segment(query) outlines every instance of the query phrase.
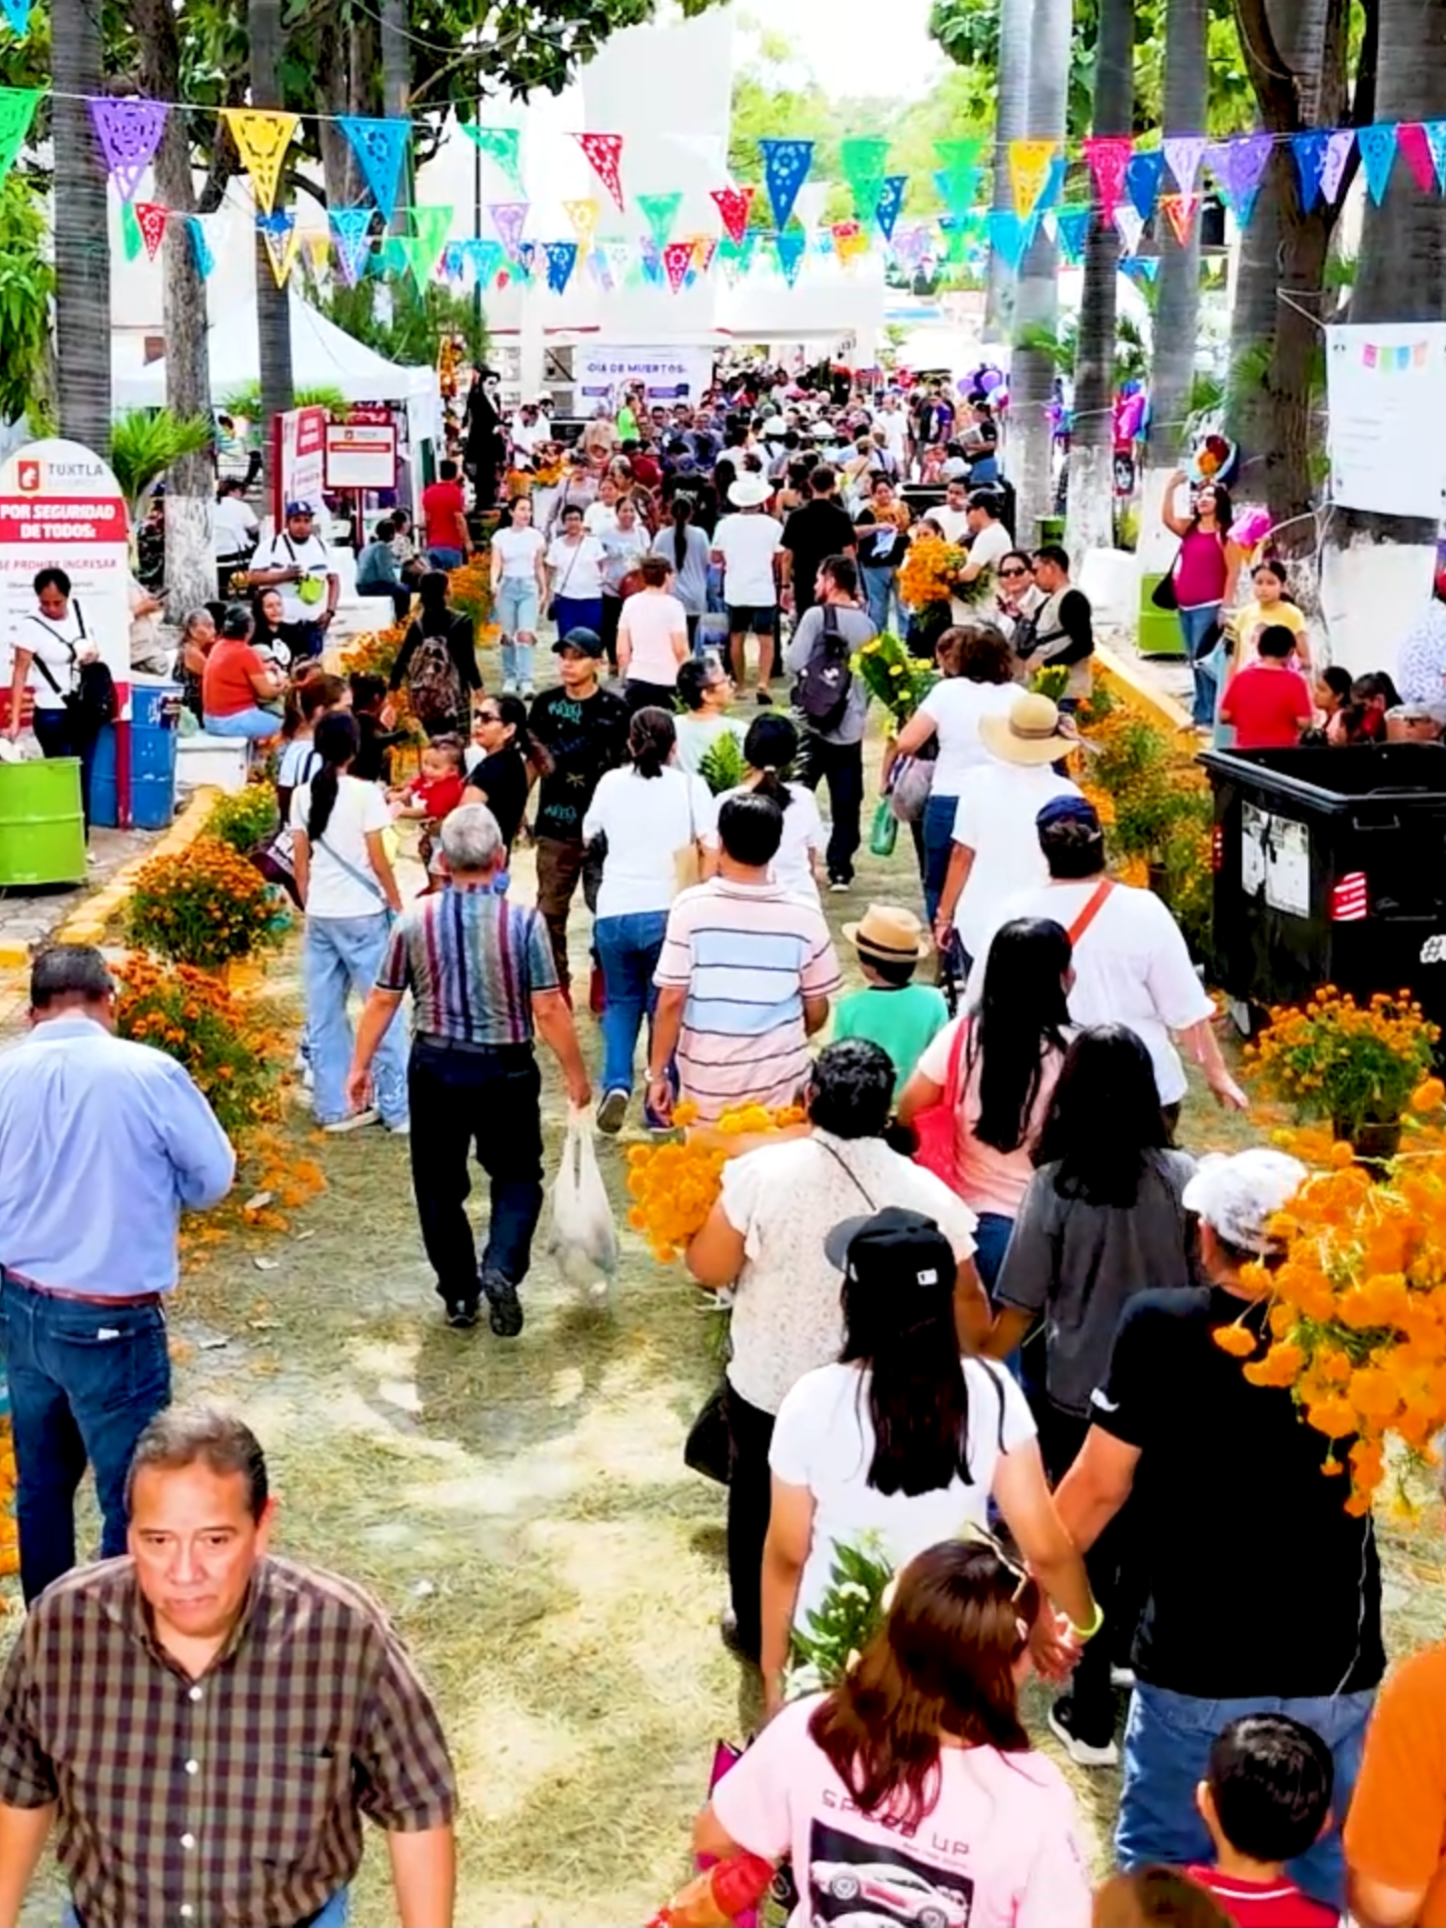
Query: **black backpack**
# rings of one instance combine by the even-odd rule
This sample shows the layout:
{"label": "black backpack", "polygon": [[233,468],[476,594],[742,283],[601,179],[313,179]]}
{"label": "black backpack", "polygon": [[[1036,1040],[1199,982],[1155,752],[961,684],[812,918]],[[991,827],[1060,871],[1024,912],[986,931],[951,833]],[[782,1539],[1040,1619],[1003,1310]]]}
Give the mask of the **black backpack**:
{"label": "black backpack", "polygon": [[821,734],[837,729],[845,713],[853,681],[848,644],[840,632],[837,607],[827,603],[822,606],[822,630],[795,685],[795,703],[810,726]]}

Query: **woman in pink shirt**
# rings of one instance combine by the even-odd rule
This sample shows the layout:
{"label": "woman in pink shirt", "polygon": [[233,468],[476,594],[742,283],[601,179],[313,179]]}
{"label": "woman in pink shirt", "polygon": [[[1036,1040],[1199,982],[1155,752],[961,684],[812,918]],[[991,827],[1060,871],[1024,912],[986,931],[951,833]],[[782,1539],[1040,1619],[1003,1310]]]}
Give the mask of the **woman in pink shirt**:
{"label": "woman in pink shirt", "polygon": [[1204,482],[1193,493],[1189,518],[1178,515],[1175,506],[1177,490],[1186,480],[1184,471],[1176,470],[1167,484],[1162,509],[1164,524],[1181,542],[1171,573],[1182,634],[1194,678],[1193,722],[1200,728],[1213,727],[1217,692],[1217,675],[1209,660],[1218,642],[1223,607],[1232,600],[1244,552],[1228,538],[1234,514],[1228,493],[1220,485]]}
{"label": "woman in pink shirt", "polygon": [[982,1283],[991,1291],[1034,1168],[1033,1155],[1067,1046],[1067,994],[1073,980],[1070,939],[1061,925],[1049,919],[1015,919],[1001,926],[991,945],[978,1005],[944,1028],[928,1046],[899,1098],[898,1119],[906,1125],[921,1111],[945,1101],[947,1091],[958,1091],[954,1190],[978,1214],[976,1264]]}
{"label": "woman in pink shirt", "polygon": [[884,1625],[837,1689],[787,1705],[718,1784],[695,1828],[695,1850],[722,1858],[743,1851],[774,1861],[789,1855],[800,1899],[787,1928],[829,1919],[926,1922],[954,1928],[1086,1928],[1091,1919],[1090,1889],[1074,1799],[1058,1767],[1032,1750],[1017,1708],[1018,1689],[1029,1673],[1028,1636],[1041,1604],[1037,1583],[982,1536],[933,1546],[903,1569]]}
{"label": "woman in pink shirt", "polygon": [[648,553],[638,564],[643,586],[623,602],[617,637],[618,664],[628,704],[633,712],[652,705],[671,711],[675,699],[678,667],[689,655],[686,608],[671,591],[673,571],[663,556]]}

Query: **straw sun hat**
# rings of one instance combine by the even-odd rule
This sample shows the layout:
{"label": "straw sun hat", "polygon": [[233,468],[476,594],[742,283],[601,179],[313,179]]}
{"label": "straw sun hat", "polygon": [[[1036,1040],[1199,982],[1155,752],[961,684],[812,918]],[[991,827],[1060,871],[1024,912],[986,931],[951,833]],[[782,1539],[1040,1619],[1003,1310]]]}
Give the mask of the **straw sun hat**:
{"label": "straw sun hat", "polygon": [[1007,715],[983,717],[979,724],[980,735],[987,748],[1001,760],[1020,765],[1035,766],[1054,763],[1077,746],[1077,739],[1061,733],[1059,707],[1049,698],[1037,693],[1021,692],[1014,700]]}
{"label": "straw sun hat", "polygon": [[923,959],[930,952],[930,941],[917,916],[907,909],[871,904],[861,919],[842,926],[842,934],[863,956],[894,963]]}

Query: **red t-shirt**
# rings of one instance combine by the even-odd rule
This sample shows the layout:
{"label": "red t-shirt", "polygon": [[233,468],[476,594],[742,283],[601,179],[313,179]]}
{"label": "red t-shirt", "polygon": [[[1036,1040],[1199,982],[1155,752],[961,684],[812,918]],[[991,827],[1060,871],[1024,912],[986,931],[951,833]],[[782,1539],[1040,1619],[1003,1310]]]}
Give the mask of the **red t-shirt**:
{"label": "red t-shirt", "polygon": [[254,648],[244,640],[224,637],[216,642],[207,656],[202,681],[203,713],[222,717],[238,715],[257,706],[261,700],[256,693],[250,677],[263,673],[266,666]]}
{"label": "red t-shirt", "polygon": [[1276,669],[1254,663],[1238,672],[1227,686],[1221,709],[1222,720],[1235,726],[1237,747],[1244,750],[1295,746],[1302,728],[1309,724],[1313,715],[1313,700],[1309,686],[1299,673],[1288,668]]}
{"label": "red t-shirt", "polygon": [[1225,1874],[1216,1868],[1194,1865],[1185,1870],[1189,1878],[1211,1893],[1237,1928],[1339,1928],[1340,1917],[1336,1909],[1307,1897],[1283,1875],[1275,1882],[1256,1882]]}
{"label": "red t-shirt", "polygon": [[421,499],[428,548],[459,548],[458,516],[465,518],[465,496],[461,485],[455,482],[437,481],[428,486],[423,492]]}
{"label": "red t-shirt", "polygon": [[421,777],[410,786],[410,793],[414,802],[421,803],[430,819],[441,821],[461,804],[466,785],[465,778],[454,775],[431,780]]}

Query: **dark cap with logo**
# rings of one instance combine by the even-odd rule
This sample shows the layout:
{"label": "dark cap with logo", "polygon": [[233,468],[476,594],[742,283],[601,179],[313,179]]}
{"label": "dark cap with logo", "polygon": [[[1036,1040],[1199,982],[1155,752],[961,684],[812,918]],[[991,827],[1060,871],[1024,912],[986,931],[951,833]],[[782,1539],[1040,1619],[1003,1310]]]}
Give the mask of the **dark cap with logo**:
{"label": "dark cap with logo", "polygon": [[831,1266],[867,1282],[875,1280],[891,1282],[902,1289],[942,1287],[952,1290],[957,1266],[951,1243],[934,1218],[901,1208],[887,1207],[875,1214],[849,1218],[834,1226],[825,1238],[825,1252]]}
{"label": "dark cap with logo", "polygon": [[569,648],[595,659],[601,658],[604,652],[604,645],[598,633],[589,628],[580,626],[569,630],[565,635],[560,636],[553,646],[553,653],[561,653]]}

